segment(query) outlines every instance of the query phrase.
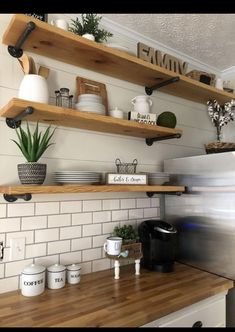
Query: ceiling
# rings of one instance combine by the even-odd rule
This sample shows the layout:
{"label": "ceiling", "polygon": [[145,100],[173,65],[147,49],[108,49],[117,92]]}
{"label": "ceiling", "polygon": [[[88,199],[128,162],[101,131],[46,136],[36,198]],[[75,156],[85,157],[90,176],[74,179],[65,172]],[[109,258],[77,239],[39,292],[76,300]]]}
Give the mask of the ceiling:
{"label": "ceiling", "polygon": [[107,18],[154,40],[195,59],[202,62],[207,65],[212,66],[222,71],[235,65],[235,14],[133,14],[129,13],[127,14],[102,14],[102,16]]}

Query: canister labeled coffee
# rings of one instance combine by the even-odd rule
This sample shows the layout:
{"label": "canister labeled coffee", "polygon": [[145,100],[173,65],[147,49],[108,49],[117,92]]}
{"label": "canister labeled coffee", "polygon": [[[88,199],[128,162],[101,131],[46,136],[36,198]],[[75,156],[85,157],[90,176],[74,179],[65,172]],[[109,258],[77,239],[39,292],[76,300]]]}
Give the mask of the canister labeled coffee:
{"label": "canister labeled coffee", "polygon": [[66,272],[66,267],[63,265],[55,264],[48,267],[47,268],[47,284],[48,288],[53,289],[57,289],[61,288],[65,286]]}
{"label": "canister labeled coffee", "polygon": [[22,295],[27,296],[35,296],[40,294],[44,292],[45,288],[45,267],[40,265],[39,265],[32,264],[25,267],[21,274],[21,291]]}
{"label": "canister labeled coffee", "polygon": [[80,266],[76,264],[72,264],[72,265],[67,266],[67,282],[70,284],[76,284],[80,282],[80,278],[81,266]]}

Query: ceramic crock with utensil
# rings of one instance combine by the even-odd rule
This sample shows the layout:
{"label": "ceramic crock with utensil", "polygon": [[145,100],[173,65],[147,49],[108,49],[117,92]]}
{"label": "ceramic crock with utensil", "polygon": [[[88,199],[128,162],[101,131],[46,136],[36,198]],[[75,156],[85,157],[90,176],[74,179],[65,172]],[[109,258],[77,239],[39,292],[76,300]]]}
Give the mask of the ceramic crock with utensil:
{"label": "ceramic crock with utensil", "polygon": [[80,278],[81,266],[80,266],[77,264],[74,264],[67,266],[67,282],[70,284],[76,284],[80,282]]}
{"label": "ceramic crock with utensil", "polygon": [[134,111],[139,113],[144,114],[150,113],[151,108],[152,104],[152,101],[150,97],[145,95],[139,95],[132,99],[131,102],[134,106]]}
{"label": "ceramic crock with utensil", "polygon": [[25,267],[21,274],[21,291],[22,295],[27,296],[35,296],[40,294],[44,292],[45,288],[45,267],[40,265],[39,265],[32,264]]}
{"label": "ceramic crock with utensil", "polygon": [[48,288],[53,289],[57,289],[61,288],[65,286],[66,274],[66,267],[63,265],[57,264],[55,264],[48,267],[47,268],[47,284]]}
{"label": "ceramic crock with utensil", "polygon": [[18,97],[22,99],[29,100],[31,101],[44,103],[48,104],[49,100],[49,91],[47,81],[45,78],[39,75],[33,74],[26,74],[28,75],[24,75],[23,80],[22,80],[19,88]]}

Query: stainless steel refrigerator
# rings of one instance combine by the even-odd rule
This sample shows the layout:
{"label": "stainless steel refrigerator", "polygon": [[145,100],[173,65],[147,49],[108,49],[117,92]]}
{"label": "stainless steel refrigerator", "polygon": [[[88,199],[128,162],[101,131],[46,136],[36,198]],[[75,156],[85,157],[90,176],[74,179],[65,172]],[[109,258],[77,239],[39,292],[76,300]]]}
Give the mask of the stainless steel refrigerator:
{"label": "stainless steel refrigerator", "polygon": [[[180,196],[174,195],[164,195],[165,203],[165,220],[176,226],[178,233],[178,242],[176,260],[181,262],[230,279],[235,280],[235,152],[220,153],[174,159],[164,160],[164,172],[170,173],[170,184],[186,185],[187,193]],[[228,292],[226,303],[226,327],[235,327],[235,287]]]}

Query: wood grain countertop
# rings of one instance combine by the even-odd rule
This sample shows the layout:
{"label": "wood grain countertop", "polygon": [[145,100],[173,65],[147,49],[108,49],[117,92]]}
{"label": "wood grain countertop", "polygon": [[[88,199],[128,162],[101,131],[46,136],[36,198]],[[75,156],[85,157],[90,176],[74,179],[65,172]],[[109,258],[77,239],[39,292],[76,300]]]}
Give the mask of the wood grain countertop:
{"label": "wood grain countertop", "polygon": [[41,295],[33,297],[22,296],[20,290],[6,293],[0,295],[0,327],[138,327],[197,302],[227,290],[233,287],[233,281],[180,263],[176,263],[174,272],[168,273],[153,272],[141,268],[139,276],[134,275],[134,265],[120,267],[120,280],[113,279],[113,269],[82,275],[80,284],[74,285],[67,284],[64,288],[56,290],[47,289]]}

